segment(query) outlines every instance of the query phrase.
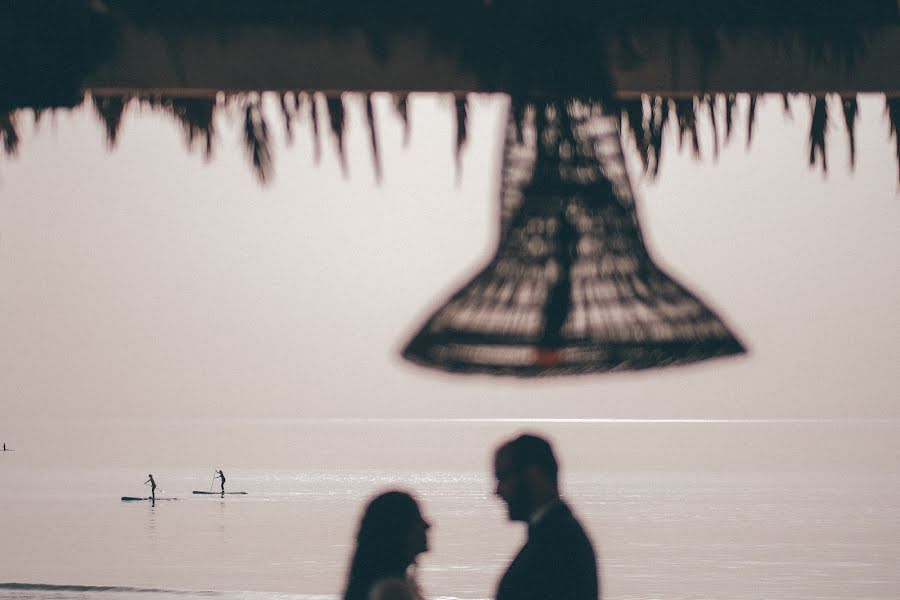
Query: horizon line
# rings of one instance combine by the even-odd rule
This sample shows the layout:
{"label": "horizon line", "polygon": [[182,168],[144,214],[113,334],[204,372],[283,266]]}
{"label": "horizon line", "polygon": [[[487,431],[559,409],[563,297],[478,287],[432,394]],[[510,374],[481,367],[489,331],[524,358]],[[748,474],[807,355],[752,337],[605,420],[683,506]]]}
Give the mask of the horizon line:
{"label": "horizon line", "polygon": [[[387,424],[412,423],[435,424],[447,423],[498,424],[535,423],[558,424],[900,424],[900,417],[729,417],[662,417],[658,418],[646,417],[339,417],[217,416],[208,417],[192,416],[167,417],[161,416],[97,416],[50,419],[55,421],[94,422],[160,422],[177,421],[192,422],[205,421],[212,422],[305,423],[382,423]],[[26,417],[22,420],[33,420],[33,417]],[[40,421],[48,421],[43,416]]]}
{"label": "horizon line", "polygon": [[[729,424],[758,423],[763,424],[776,423],[797,424],[808,423],[868,423],[900,422],[900,418],[840,418],[836,417],[826,418],[801,417],[745,418],[649,418],[627,417],[453,417],[442,418],[438,417],[327,417],[291,418],[281,419],[277,417],[265,418],[248,418],[248,420],[275,421],[280,420],[310,422],[376,422],[393,423],[400,422],[443,423],[548,423],[571,424],[676,424],[680,423],[691,424]],[[239,417],[235,420],[243,420]]]}

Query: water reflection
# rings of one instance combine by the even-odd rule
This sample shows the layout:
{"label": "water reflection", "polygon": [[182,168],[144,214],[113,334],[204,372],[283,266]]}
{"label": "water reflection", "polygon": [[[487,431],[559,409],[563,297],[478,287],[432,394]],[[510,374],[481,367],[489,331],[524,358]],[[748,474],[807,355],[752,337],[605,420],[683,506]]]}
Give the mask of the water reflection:
{"label": "water reflection", "polygon": [[147,527],[146,531],[148,539],[155,541],[157,538],[157,531],[156,517],[157,519],[155,503],[154,501],[149,509],[149,513],[147,523]]}
{"label": "water reflection", "polygon": [[711,309],[657,266],[648,253],[641,234],[615,116],[607,113],[599,102],[581,99],[550,99],[517,104],[510,112],[504,151],[500,241],[495,256],[486,267],[436,311],[405,349],[404,356],[414,362],[451,371],[531,376],[637,369],[687,363],[744,352],[743,346]]}

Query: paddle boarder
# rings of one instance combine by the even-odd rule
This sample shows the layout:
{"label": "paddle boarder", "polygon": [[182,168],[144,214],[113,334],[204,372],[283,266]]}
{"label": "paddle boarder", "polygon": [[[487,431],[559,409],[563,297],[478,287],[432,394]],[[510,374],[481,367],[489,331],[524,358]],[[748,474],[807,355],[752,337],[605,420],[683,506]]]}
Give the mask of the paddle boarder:
{"label": "paddle boarder", "polygon": [[151,500],[155,505],[155,491],[157,487],[156,483],[151,473],[148,475],[149,479],[143,483],[146,485],[148,482],[151,486]]}
{"label": "paddle boarder", "polygon": [[219,469],[217,469],[216,472],[217,476],[220,478],[221,492],[222,496],[224,496],[225,492],[225,488],[224,490],[226,479],[223,472]]}

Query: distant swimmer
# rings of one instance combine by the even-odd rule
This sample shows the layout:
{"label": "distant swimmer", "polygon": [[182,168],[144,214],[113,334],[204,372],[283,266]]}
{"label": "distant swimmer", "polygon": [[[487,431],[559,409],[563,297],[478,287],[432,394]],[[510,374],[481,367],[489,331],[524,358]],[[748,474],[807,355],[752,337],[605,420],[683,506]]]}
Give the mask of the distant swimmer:
{"label": "distant swimmer", "polygon": [[216,473],[219,478],[220,478],[221,489],[221,493],[224,497],[225,491],[225,485],[226,479],[223,472],[217,468]]}
{"label": "distant swimmer", "polygon": [[151,499],[154,504],[155,502],[155,491],[157,486],[153,477],[152,474],[148,475],[149,479],[143,483],[146,485],[148,482],[151,486]]}

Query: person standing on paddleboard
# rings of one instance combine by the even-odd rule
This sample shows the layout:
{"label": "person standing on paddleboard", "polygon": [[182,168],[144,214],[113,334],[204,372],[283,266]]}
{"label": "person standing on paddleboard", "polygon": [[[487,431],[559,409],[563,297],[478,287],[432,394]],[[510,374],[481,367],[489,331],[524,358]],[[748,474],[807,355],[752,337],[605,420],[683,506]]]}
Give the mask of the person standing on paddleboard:
{"label": "person standing on paddleboard", "polygon": [[221,489],[221,493],[223,497],[225,493],[225,485],[226,479],[223,472],[219,469],[217,469],[216,472],[217,475],[220,479]]}
{"label": "person standing on paddleboard", "polygon": [[144,484],[150,483],[151,487],[151,499],[154,504],[155,502],[155,491],[157,486],[153,477],[152,474],[147,475],[149,478]]}

